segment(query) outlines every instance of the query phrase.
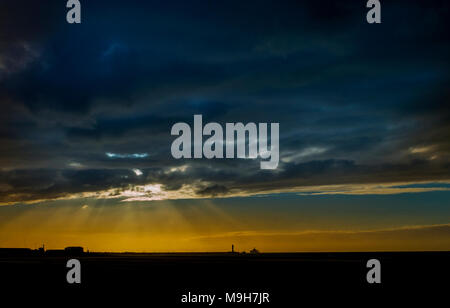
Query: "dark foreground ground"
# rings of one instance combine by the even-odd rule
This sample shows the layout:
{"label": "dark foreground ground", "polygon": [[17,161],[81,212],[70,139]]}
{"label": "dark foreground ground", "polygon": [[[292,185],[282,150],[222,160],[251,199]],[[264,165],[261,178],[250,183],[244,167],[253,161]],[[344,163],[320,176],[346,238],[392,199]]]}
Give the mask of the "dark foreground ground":
{"label": "dark foreground ground", "polygon": [[[235,292],[266,292],[270,294],[270,302],[256,306],[286,307],[317,306],[324,304],[351,303],[361,306],[371,303],[387,304],[393,302],[402,303],[414,301],[416,297],[426,298],[432,305],[448,301],[450,282],[450,252],[417,252],[387,253],[297,253],[242,255],[228,253],[218,254],[107,254],[93,253],[76,256],[60,255],[56,256],[32,254],[0,254],[1,298],[13,297],[15,302],[25,301],[40,302],[58,301],[63,308],[67,300],[83,306],[87,303],[107,305],[120,303],[144,305],[150,307],[171,307],[175,305],[195,307],[209,304],[182,304],[181,299],[183,294],[214,294],[218,298],[212,306],[251,306],[256,304],[242,303],[225,303],[225,294]],[[71,285],[66,282],[66,261],[76,257],[81,263],[81,285]],[[381,284],[368,284],[366,280],[366,261],[374,257],[381,262]]]}

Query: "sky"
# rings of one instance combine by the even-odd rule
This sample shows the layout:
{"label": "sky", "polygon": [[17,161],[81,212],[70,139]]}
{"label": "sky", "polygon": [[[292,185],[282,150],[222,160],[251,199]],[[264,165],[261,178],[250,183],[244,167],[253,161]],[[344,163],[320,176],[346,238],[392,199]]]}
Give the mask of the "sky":
{"label": "sky", "polygon": [[[365,1],[145,1],[81,1],[81,24],[67,24],[65,1],[16,1],[0,1],[0,234],[0,247],[38,247],[44,243],[50,248],[78,245],[97,251],[228,251],[233,243],[238,250],[291,251],[450,250],[450,41],[449,37],[450,5],[447,1],[382,1],[382,24],[367,24]],[[259,159],[173,159],[171,127],[179,121],[192,125],[195,113],[203,115],[203,122],[279,123],[280,162],[275,170],[261,170]]]}

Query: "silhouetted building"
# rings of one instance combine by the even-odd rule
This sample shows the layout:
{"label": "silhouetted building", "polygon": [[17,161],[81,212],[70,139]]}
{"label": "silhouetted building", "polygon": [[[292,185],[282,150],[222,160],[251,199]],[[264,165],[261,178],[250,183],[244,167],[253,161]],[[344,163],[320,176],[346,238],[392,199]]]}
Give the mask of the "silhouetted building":
{"label": "silhouetted building", "polygon": [[259,251],[255,248],[249,251],[251,252],[249,253],[254,254],[259,254]]}
{"label": "silhouetted building", "polygon": [[33,252],[31,249],[27,248],[0,248],[0,255],[9,256],[16,256],[29,255],[33,253]]}

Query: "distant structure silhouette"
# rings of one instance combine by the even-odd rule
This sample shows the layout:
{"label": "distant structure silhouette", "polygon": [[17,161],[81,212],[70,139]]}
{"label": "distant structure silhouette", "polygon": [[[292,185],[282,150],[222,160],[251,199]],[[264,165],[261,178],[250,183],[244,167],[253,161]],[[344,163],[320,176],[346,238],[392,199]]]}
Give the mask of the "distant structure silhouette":
{"label": "distant structure silhouette", "polygon": [[234,253],[234,244],[232,244],[232,251],[230,252]]}
{"label": "distant structure silhouette", "polygon": [[259,254],[260,252],[255,248],[254,248],[249,252],[252,254]]}
{"label": "distant structure silhouette", "polygon": [[26,255],[32,255],[34,251],[32,249],[28,248],[0,248],[0,256],[4,256],[21,255],[19,256]]}
{"label": "distant structure silhouette", "polygon": [[38,252],[41,254],[45,253],[45,244],[43,244],[42,247],[40,247],[38,248]]}

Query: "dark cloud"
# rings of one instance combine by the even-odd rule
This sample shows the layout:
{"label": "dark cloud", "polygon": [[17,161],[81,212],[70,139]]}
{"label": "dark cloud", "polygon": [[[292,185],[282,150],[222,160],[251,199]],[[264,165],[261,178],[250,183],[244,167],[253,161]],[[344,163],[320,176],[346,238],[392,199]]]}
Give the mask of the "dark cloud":
{"label": "dark cloud", "polygon": [[197,193],[198,195],[203,196],[203,195],[210,196],[226,195],[229,191],[225,186],[215,184],[198,190]]}
{"label": "dark cloud", "polygon": [[[215,196],[244,191],[261,191],[305,185],[445,179],[448,175],[450,158],[449,61],[450,42],[446,32],[450,18],[450,5],[445,1],[392,1],[383,4],[383,23],[369,26],[365,21],[365,3],[358,1],[282,1],[228,1],[223,3],[199,1],[139,2],[99,1],[83,3],[82,25],[70,25],[65,22],[65,4],[60,1],[43,5],[21,1],[2,2],[0,8],[0,143],[0,182],[2,202],[23,201],[60,197],[75,193],[100,191],[159,182],[166,190],[175,191],[192,184],[199,196]],[[170,126],[179,121],[192,123],[194,114],[202,114],[205,122],[280,122],[280,167],[276,172],[260,171],[259,161],[237,160],[207,160],[177,161],[170,156]],[[108,159],[106,153],[149,153],[144,159]],[[132,171],[133,167],[142,170],[143,176],[136,176]]]}

